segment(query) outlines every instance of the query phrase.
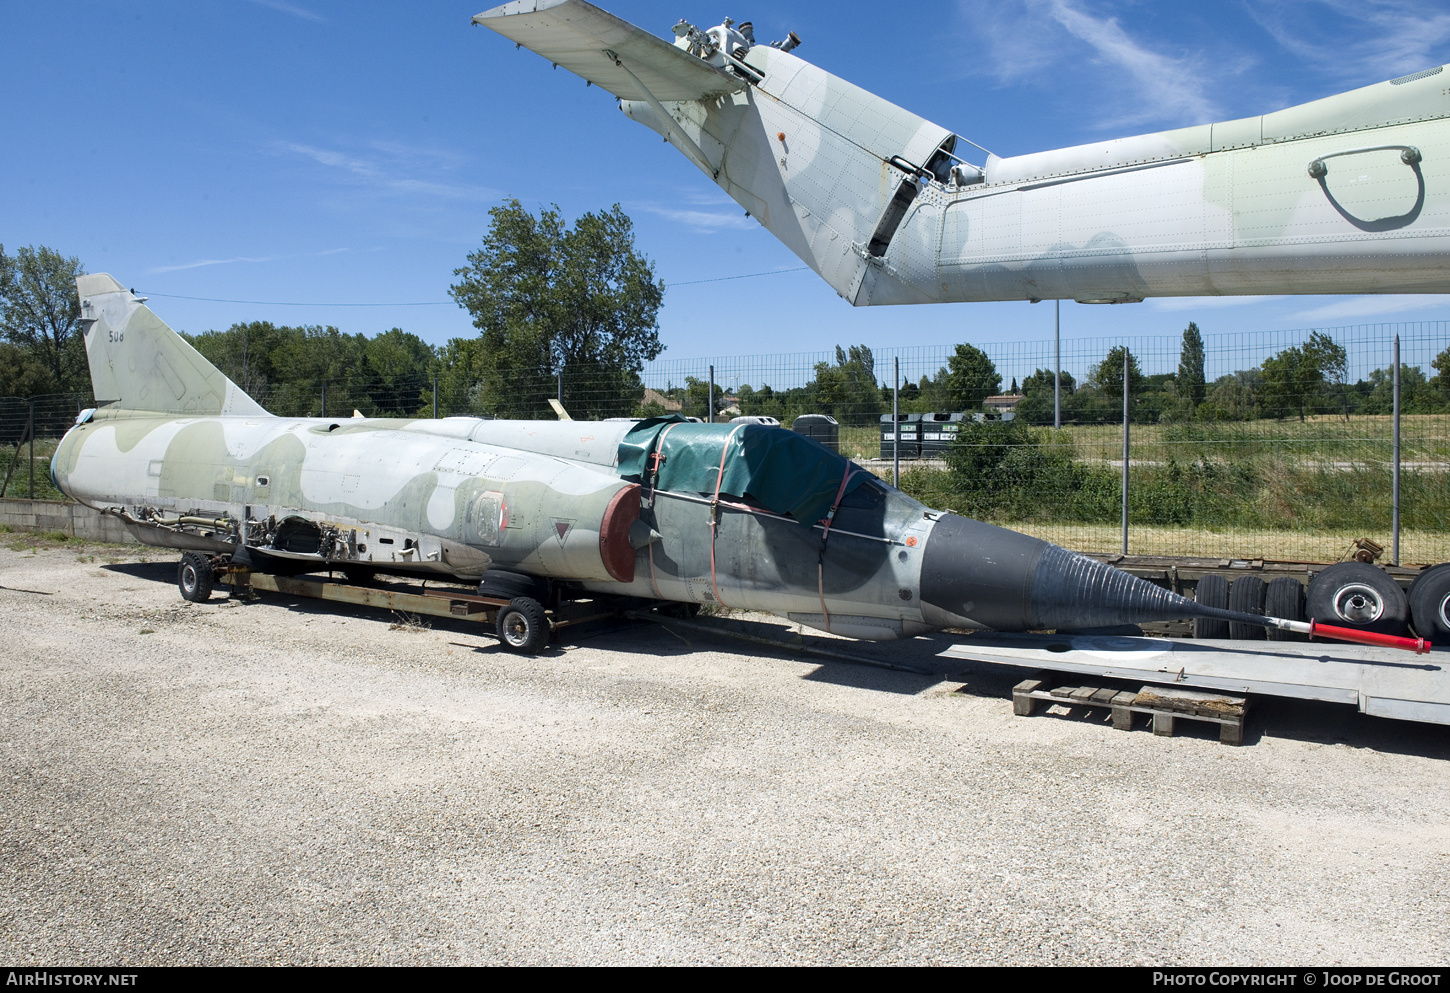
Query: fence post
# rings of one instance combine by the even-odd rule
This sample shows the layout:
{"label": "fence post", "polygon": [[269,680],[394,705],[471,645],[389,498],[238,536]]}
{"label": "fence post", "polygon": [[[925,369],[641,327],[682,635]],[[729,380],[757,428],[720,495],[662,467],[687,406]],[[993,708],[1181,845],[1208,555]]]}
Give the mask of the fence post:
{"label": "fence post", "polygon": [[34,461],[35,455],[34,451],[35,433],[35,402],[32,397],[29,402],[29,499],[35,499],[34,472]]}
{"label": "fence post", "polygon": [[1392,512],[1392,550],[1391,565],[1400,565],[1401,497],[1401,371],[1399,334],[1395,334],[1393,345],[1393,421],[1392,425],[1393,445]]}
{"label": "fence post", "polygon": [[712,423],[715,421],[714,412],[715,366],[712,363],[708,368],[708,392],[707,415],[707,422]]}
{"label": "fence post", "polygon": [[1121,514],[1122,536],[1122,554],[1127,556],[1129,547],[1129,457],[1130,447],[1129,436],[1130,432],[1129,385],[1129,363],[1130,353],[1125,345],[1123,363],[1123,416],[1122,439],[1122,491]]}
{"label": "fence post", "polygon": [[900,436],[899,403],[900,375],[899,356],[894,358],[893,415],[894,434],[893,447],[893,485],[899,488],[899,454]]}
{"label": "fence post", "polygon": [[1055,300],[1054,370],[1054,429],[1061,429],[1060,389],[1061,383],[1060,342],[1060,300]]}
{"label": "fence post", "polygon": [[325,381],[321,385],[321,412],[320,416],[325,418],[327,415],[327,385]]}
{"label": "fence post", "polygon": [[438,378],[435,374],[433,378],[433,419],[439,419],[438,393]]}

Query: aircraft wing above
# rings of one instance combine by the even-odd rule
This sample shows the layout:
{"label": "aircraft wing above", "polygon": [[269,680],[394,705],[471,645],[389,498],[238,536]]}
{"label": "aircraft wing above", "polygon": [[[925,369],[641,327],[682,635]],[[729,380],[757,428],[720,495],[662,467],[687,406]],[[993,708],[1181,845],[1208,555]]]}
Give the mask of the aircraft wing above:
{"label": "aircraft wing above", "polygon": [[[644,98],[634,76],[660,101],[690,101],[724,95],[744,88],[744,81],[583,0],[515,0],[477,15],[471,20],[489,28],[627,101]],[[622,66],[604,52],[614,52]]]}

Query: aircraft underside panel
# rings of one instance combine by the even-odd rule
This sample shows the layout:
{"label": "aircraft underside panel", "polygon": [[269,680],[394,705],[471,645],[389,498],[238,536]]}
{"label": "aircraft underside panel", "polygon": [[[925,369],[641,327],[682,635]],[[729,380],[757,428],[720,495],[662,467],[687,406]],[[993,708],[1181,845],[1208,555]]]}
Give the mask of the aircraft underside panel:
{"label": "aircraft underside panel", "polygon": [[924,167],[951,133],[791,55],[757,45],[745,60],[764,74],[745,89],[718,100],[673,103],[667,125],[640,103],[625,103],[625,113],[665,133],[683,132],[707,151],[709,176],[847,300],[857,305],[1063,298],[1108,303],[1162,296],[1300,293],[1450,293],[1450,131],[1440,67],[1267,115],[1006,158],[988,155],[980,181],[961,186]]}
{"label": "aircraft underside panel", "polygon": [[[1396,147],[1336,155],[1363,137],[1338,135],[1229,151],[1128,170],[956,195],[926,182],[883,261],[866,303],[919,303],[924,294],[941,301],[1060,298],[1112,302],[1171,295],[1370,292],[1450,292],[1450,129],[1437,120],[1381,130],[1373,140]],[[1308,165],[1323,156],[1328,175],[1311,178]],[[1417,148],[1422,158],[1407,165],[1398,146]]]}

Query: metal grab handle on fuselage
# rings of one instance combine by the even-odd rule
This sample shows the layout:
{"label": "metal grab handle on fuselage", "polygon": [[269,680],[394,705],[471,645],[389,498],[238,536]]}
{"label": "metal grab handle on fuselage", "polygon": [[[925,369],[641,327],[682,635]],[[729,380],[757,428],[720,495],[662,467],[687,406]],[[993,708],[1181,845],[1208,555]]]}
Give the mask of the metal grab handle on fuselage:
{"label": "metal grab handle on fuselage", "polygon": [[1386,144],[1348,149],[1320,156],[1311,161],[1308,166],[1308,175],[1315,179],[1322,179],[1328,174],[1328,168],[1324,160],[1331,158],[1377,151],[1397,150],[1401,152],[1400,158],[1403,163],[1412,167],[1422,161],[1422,154],[1416,146],[1393,144]]}

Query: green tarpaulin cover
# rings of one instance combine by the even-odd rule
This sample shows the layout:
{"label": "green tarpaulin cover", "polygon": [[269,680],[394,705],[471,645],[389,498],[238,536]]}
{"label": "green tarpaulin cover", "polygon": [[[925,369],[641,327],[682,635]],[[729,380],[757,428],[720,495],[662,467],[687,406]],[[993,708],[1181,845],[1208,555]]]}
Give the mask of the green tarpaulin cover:
{"label": "green tarpaulin cover", "polygon": [[844,474],[855,468],[845,488],[848,493],[870,478],[868,473],[814,440],[779,427],[753,424],[737,425],[688,422],[678,415],[641,420],[623,439],[618,450],[619,475],[649,484],[650,457],[658,448],[664,456],[657,484],[660,489],[714,494],[723,448],[729,440],[719,492],[735,497],[749,497],[774,512],[788,514],[808,526],[825,517],[836,499]]}

